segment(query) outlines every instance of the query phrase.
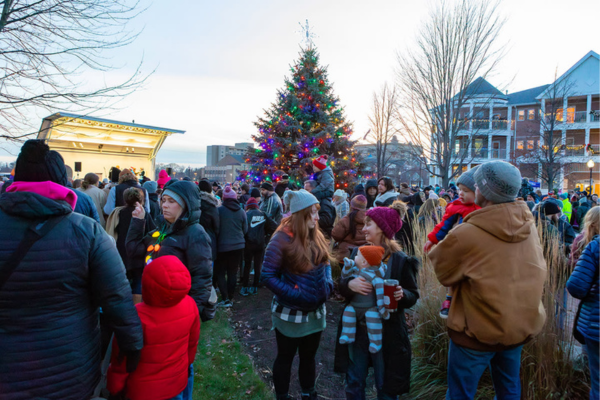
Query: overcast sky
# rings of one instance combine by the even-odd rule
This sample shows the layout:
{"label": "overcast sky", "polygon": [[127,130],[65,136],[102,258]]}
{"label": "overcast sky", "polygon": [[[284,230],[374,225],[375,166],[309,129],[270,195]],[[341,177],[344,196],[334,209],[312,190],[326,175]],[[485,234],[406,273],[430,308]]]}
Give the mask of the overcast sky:
{"label": "overcast sky", "polygon": [[[186,130],[186,134],[168,138],[158,155],[157,161],[196,165],[206,163],[206,146],[248,141],[255,130],[253,123],[275,99],[276,90],[282,87],[284,75],[289,75],[289,66],[297,59],[301,40],[299,23],[308,20],[317,36],[314,40],[321,55],[321,63],[327,65],[330,80],[358,137],[368,130],[368,116],[372,95],[386,80],[393,81],[397,52],[411,45],[432,1],[386,0],[367,1],[361,0],[307,0],[300,2],[276,0],[231,1],[179,0],[143,0],[148,9],[135,20],[131,27],[144,30],[132,45],[113,54],[113,63],[124,67],[111,77],[115,80],[131,71],[143,57],[145,72],[156,69],[143,89],[123,101],[118,110],[94,112],[90,115],[143,124]],[[509,42],[508,54],[501,67],[488,81],[502,90],[517,91],[552,82],[556,68],[560,75],[591,50],[598,52],[598,20],[600,0],[503,0],[500,9],[508,19],[501,40]],[[15,157],[0,152],[0,161]]]}

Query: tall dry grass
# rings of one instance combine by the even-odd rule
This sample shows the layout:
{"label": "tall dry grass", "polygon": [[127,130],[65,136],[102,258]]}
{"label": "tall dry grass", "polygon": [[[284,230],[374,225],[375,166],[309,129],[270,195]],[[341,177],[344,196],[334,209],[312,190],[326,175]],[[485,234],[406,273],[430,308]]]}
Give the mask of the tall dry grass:
{"label": "tall dry grass", "polygon": [[[523,348],[521,367],[522,399],[587,399],[589,391],[589,377],[580,359],[580,350],[567,323],[566,312],[563,303],[565,292],[564,288],[570,272],[558,237],[549,235],[539,227],[540,237],[546,237],[545,255],[548,271],[542,300],[548,317],[541,333]],[[446,374],[447,370],[448,338],[445,321],[439,317],[439,309],[447,291],[437,281],[434,271],[422,249],[427,239],[425,235],[433,229],[433,222],[421,225],[415,222],[413,232],[415,256],[422,260],[422,265],[418,279],[421,297],[415,308],[414,323],[414,334],[411,342],[414,356],[412,376],[411,397],[415,399],[434,399],[443,398],[447,387]],[[494,395],[491,379],[487,371],[480,381],[477,399],[492,399]]]}

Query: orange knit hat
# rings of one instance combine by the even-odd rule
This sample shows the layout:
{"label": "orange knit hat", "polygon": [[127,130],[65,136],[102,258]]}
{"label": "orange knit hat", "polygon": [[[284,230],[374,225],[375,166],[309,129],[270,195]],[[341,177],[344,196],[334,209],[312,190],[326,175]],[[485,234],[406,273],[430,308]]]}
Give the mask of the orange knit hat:
{"label": "orange knit hat", "polygon": [[378,266],[381,264],[385,251],[383,247],[379,246],[365,246],[358,248],[361,254],[371,266]]}

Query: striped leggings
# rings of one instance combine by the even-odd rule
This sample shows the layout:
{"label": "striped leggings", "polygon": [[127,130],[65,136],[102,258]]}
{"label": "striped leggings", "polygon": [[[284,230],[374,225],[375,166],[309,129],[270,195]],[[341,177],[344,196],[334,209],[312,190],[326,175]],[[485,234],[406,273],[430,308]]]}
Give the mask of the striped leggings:
{"label": "striped leggings", "polygon": [[369,309],[361,308],[355,309],[352,305],[348,305],[344,310],[342,318],[342,332],[339,341],[340,344],[346,344],[353,343],[355,340],[357,323],[364,318],[366,322],[368,336],[369,338],[369,351],[372,353],[377,353],[382,347],[382,319],[377,307],[367,308]]}

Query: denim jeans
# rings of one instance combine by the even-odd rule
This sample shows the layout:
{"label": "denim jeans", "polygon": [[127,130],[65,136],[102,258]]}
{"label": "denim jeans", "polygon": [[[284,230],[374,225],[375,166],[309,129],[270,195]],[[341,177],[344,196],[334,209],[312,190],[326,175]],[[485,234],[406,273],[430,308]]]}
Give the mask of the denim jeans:
{"label": "denim jeans", "polygon": [[176,396],[168,400],[192,400],[192,391],[193,387],[194,375],[193,365],[192,363],[189,367],[189,374],[188,383],[185,389],[180,393]]}
{"label": "denim jeans", "polygon": [[521,396],[520,375],[520,369],[522,345],[510,350],[498,352],[482,352],[461,347],[450,340],[448,368],[448,389],[445,400],[472,400],[475,396],[479,381],[486,368],[490,367],[494,387],[497,400],[520,400]]}
{"label": "denim jeans", "polygon": [[591,378],[591,382],[590,399],[600,399],[599,380],[599,373],[600,375],[599,366],[600,361],[599,358],[599,342],[585,338],[585,344],[587,352],[590,372]]}
{"label": "denim jeans", "polygon": [[347,400],[366,400],[365,389],[369,366],[369,360],[370,358],[374,369],[374,378],[379,400],[395,400],[398,396],[392,396],[382,392],[384,381],[384,359],[383,354],[385,348],[374,354],[369,352],[369,341],[366,326],[362,322],[356,326],[356,335],[355,342],[349,345],[350,360],[346,376],[346,396]]}

